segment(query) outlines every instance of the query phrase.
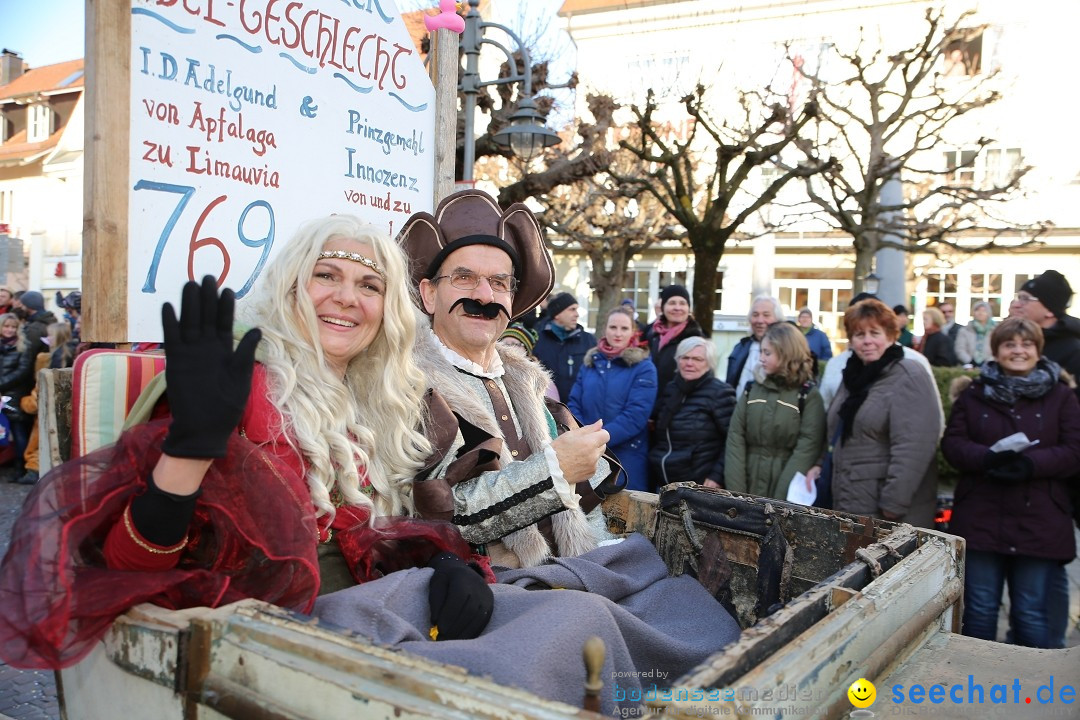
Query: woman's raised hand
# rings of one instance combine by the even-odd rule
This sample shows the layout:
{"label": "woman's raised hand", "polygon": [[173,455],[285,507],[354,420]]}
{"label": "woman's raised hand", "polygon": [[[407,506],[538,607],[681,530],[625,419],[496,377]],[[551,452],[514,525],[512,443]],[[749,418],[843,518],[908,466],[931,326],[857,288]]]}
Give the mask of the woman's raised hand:
{"label": "woman's raised hand", "polygon": [[220,458],[225,456],[228,439],[241,419],[249,395],[256,347],[261,337],[261,330],[250,329],[233,350],[233,325],[235,298],[232,290],[226,289],[218,296],[215,278],[206,275],[200,285],[190,280],[183,288],[179,320],[170,302],[162,307],[167,390],[172,422],[162,447],[164,453],[179,458]]}

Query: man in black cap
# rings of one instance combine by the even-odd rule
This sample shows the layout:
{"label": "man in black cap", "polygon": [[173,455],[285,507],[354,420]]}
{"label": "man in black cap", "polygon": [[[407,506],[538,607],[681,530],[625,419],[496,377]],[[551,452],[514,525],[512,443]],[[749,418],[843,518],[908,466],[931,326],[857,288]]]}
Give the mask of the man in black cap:
{"label": "man in black cap", "polygon": [[536,566],[553,555],[580,556],[607,536],[596,490],[614,473],[604,457],[608,435],[600,422],[580,428],[562,404],[545,404],[546,372],[521,352],[497,343],[510,321],[532,310],[551,290],[555,273],[536,219],[525,205],[516,204],[503,211],[488,194],[468,189],[447,196],[432,215],[418,212],[406,223],[400,235],[425,312],[431,319],[431,332],[421,331],[416,356],[430,388],[426,430],[435,450],[428,467],[413,483],[416,511],[423,517],[451,520],[471,544],[485,547],[494,564],[512,567]]}
{"label": "man in black cap", "polygon": [[[1080,381],[1080,320],[1065,314],[1074,293],[1066,278],[1057,270],[1049,270],[1023,284],[1009,307],[1009,316],[1027,318],[1042,328],[1044,339],[1043,355],[1058,364]],[[1050,576],[1047,597],[1048,630],[1051,640],[1051,647],[1063,647],[1069,620],[1069,590],[1067,574],[1063,565],[1054,569]],[[1080,525],[1080,492],[1073,490],[1074,516]],[[1075,478],[1074,486],[1080,482],[1080,478]]]}
{"label": "man in black cap", "polygon": [[1043,354],[1060,365],[1080,381],[1080,320],[1065,314],[1074,293],[1066,278],[1056,270],[1049,270],[1023,284],[1009,307],[1009,316],[1027,318],[1042,328],[1045,340]]}
{"label": "man in black cap", "polygon": [[561,400],[568,401],[571,390],[586,353],[597,344],[595,337],[578,323],[579,314],[577,301],[570,293],[564,292],[549,299],[547,313],[550,319],[538,327],[539,338],[534,349],[534,356],[551,372]]}

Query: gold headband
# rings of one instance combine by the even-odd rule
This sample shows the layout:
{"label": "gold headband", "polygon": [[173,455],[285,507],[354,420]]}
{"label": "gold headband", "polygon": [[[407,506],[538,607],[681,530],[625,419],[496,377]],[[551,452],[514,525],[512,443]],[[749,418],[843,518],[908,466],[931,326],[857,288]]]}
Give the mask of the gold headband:
{"label": "gold headband", "polygon": [[342,259],[360,263],[368,267],[378,273],[385,283],[386,275],[383,269],[378,265],[376,261],[358,253],[339,250],[337,251],[323,251],[319,253],[318,257],[322,259]]}

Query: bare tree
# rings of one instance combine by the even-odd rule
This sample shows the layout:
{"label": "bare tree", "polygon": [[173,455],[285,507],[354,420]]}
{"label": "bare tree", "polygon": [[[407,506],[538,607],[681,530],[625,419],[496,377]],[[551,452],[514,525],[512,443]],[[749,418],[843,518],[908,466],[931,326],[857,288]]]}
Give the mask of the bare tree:
{"label": "bare tree", "polygon": [[[1031,169],[1018,164],[997,178],[976,180],[973,168],[994,141],[982,136],[943,164],[946,130],[958,131],[957,120],[990,106],[1001,97],[992,87],[996,72],[978,73],[981,60],[973,51],[984,28],[971,25],[971,12],[962,14],[955,22],[947,23],[941,10],[929,9],[923,37],[898,52],[873,46],[862,37],[853,52],[831,47],[835,61],[809,73],[788,48],[788,58],[797,71],[811,83],[810,97],[820,110],[815,119],[816,140],[801,139],[798,143],[806,158],[835,157],[822,175],[806,178],[805,187],[815,214],[851,236],[855,252],[854,289],[861,292],[863,279],[871,270],[875,251],[884,247],[919,253],[950,247],[970,252],[986,249],[1005,233],[1013,233],[1020,227],[997,216],[1002,203],[1016,196],[1022,177]],[[1025,226],[1029,243],[1035,240],[1047,226],[1040,224]],[[882,191],[893,180],[903,181],[903,194]],[[962,239],[975,233],[990,239],[976,247]]]}
{"label": "bare tree", "polygon": [[591,261],[590,284],[594,292],[600,319],[621,301],[621,290],[626,286],[627,267],[632,257],[644,251],[659,240],[675,238],[682,234],[680,229],[671,227],[673,222],[664,208],[651,196],[638,187],[616,180],[614,175],[627,176],[641,174],[640,161],[626,150],[612,153],[611,172],[605,172],[556,187],[538,198],[545,210],[538,216],[548,231],[548,244],[554,251],[572,247],[580,248]]}
{"label": "bare tree", "polygon": [[517,160],[510,161],[519,174],[519,179],[504,186],[499,193],[499,201],[502,206],[531,197],[539,198],[558,187],[583,181],[587,182],[596,175],[606,172],[612,162],[612,153],[607,144],[608,135],[613,123],[613,114],[617,106],[609,95],[588,95],[587,106],[594,121],[579,119],[572,132],[564,132],[562,144],[546,150],[538,168],[532,172],[530,166]]}
{"label": "bare tree", "polygon": [[821,171],[826,163],[813,157],[801,164],[785,167],[759,192],[752,191],[748,182],[754,169],[770,162],[798,137],[801,130],[817,114],[814,104],[808,104],[795,116],[779,102],[766,105],[756,93],[740,93],[742,116],[737,123],[720,122],[710,117],[705,110],[706,89],[701,85],[680,101],[692,122],[684,138],[663,133],[661,124],[653,120],[658,108],[654,94],[649,93],[644,107],[632,106],[637,134],[619,144],[650,168],[643,176],[613,175],[618,181],[647,192],[665,209],[671,218],[685,229],[686,239],[693,253],[696,270],[692,295],[694,311],[708,333],[715,304],[716,270],[728,242],[758,211],[775,199],[782,187],[796,177],[806,177]]}
{"label": "bare tree", "polygon": [[[541,169],[532,173],[529,165],[516,158],[508,147],[497,144],[493,136],[507,126],[522,97],[523,84],[510,79],[524,77],[526,68],[523,53],[516,49],[501,65],[495,83],[482,86],[476,97],[476,108],[488,118],[475,139],[474,154],[477,176],[482,176],[485,157],[494,161],[486,163],[489,174],[500,163],[509,164],[518,178],[501,189],[498,200],[503,206],[545,193],[559,186],[590,177],[606,170],[612,156],[603,141],[611,124],[616,103],[608,96],[589,96],[588,106],[594,120],[592,124],[578,123],[577,127],[562,130],[563,142],[558,146],[544,151]],[[536,5],[523,3],[507,26],[520,38],[530,57],[531,72],[530,83],[537,111],[547,120],[549,116],[571,114],[558,105],[573,102],[573,91],[577,86],[577,72],[570,72],[560,80],[551,78],[552,66],[567,67],[566,57],[570,42],[565,33],[553,31],[554,15]],[[465,116],[460,111],[457,118],[456,165],[458,180],[464,165]],[[500,47],[513,48],[516,44],[496,29],[488,29]],[[411,0],[405,5],[419,10],[432,4],[424,0]],[[428,52],[430,37],[424,37],[421,51]],[[459,65],[459,87],[464,68]]]}

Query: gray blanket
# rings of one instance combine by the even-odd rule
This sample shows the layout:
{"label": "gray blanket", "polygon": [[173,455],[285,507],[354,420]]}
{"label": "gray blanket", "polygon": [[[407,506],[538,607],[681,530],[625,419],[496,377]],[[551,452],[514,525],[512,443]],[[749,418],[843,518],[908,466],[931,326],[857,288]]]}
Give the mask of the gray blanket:
{"label": "gray blanket", "polygon": [[605,714],[640,705],[641,692],[653,686],[665,687],[740,635],[737,623],[696,580],[688,577],[668,577],[666,566],[646,538],[634,534],[621,543],[605,546],[575,558],[559,558],[542,567],[498,572],[493,616],[485,632],[476,640],[437,642],[428,640],[429,619],[427,592],[430,569],[414,569],[394,573],[376,581],[318,598],[313,614],[326,622],[352,630],[375,641],[492,678],[495,682],[524,689],[546,698],[581,707],[586,672],[582,659],[582,644],[590,635],[600,635],[607,647],[603,676],[602,710]]}

